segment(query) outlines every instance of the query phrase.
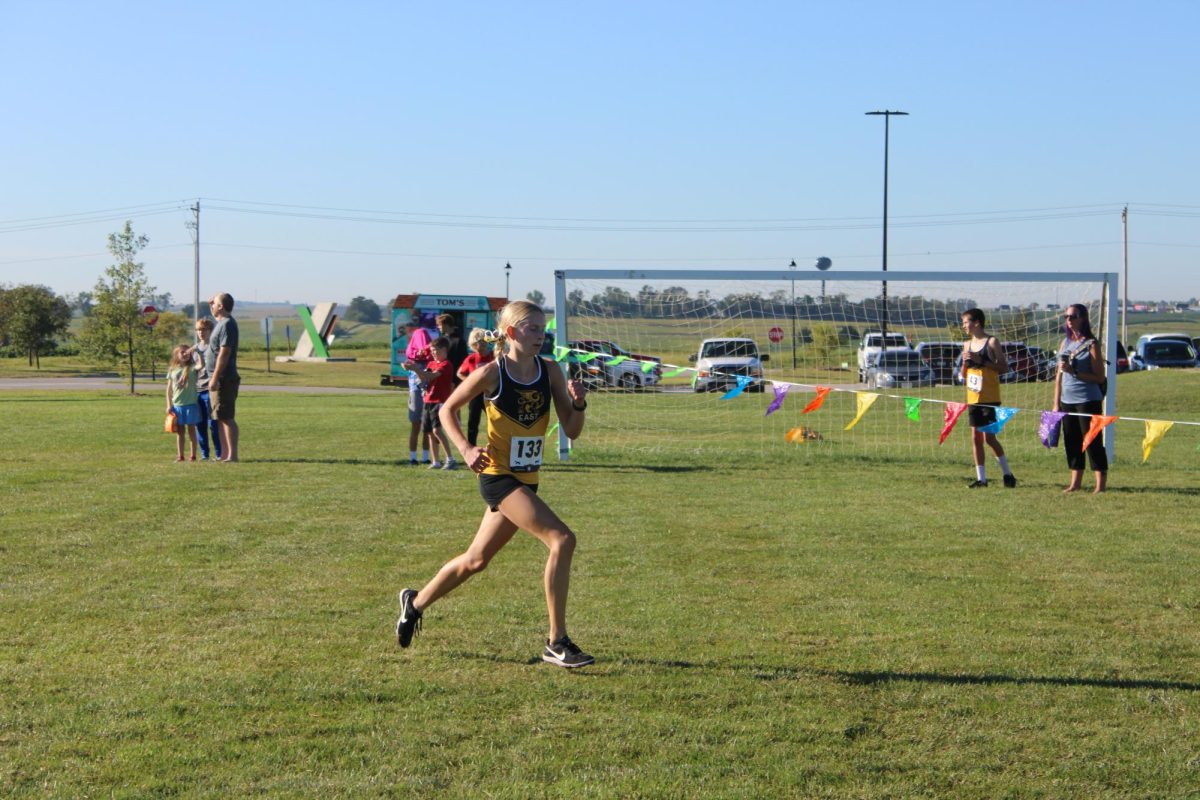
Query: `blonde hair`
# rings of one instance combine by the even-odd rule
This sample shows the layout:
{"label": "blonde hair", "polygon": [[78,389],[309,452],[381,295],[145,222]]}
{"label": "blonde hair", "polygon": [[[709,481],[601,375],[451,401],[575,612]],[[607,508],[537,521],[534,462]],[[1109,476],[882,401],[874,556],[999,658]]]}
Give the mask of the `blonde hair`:
{"label": "blonde hair", "polygon": [[468,337],[468,346],[474,348],[479,342],[489,341],[488,336],[491,332],[481,328],[473,328]]}
{"label": "blonde hair", "polygon": [[504,352],[507,338],[505,332],[508,327],[515,327],[535,314],[544,316],[544,312],[540,306],[527,300],[517,300],[506,304],[500,312],[497,322],[497,331],[485,331],[485,341],[496,343],[499,354]]}
{"label": "blonde hair", "polygon": [[187,355],[191,348],[186,344],[179,344],[173,348],[170,360],[171,367],[183,368],[183,373],[177,382],[180,387],[186,385],[192,365],[192,359]]}

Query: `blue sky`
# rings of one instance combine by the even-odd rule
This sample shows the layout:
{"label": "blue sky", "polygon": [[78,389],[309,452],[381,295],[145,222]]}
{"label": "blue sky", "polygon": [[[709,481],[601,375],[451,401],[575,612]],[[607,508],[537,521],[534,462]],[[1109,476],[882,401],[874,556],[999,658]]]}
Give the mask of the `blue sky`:
{"label": "blue sky", "polygon": [[6,123],[0,127],[0,283],[38,282],[64,293],[89,289],[108,262],[105,238],[128,218],[152,240],[143,258],[150,281],[182,302],[192,299],[192,255],[187,206],[201,199],[202,295],[225,290],[245,300],[344,301],[361,294],[381,301],[403,292],[504,294],[504,262],[512,262],[512,296],[551,291],[554,268],[779,268],[829,255],[836,269],[876,269],[880,264],[884,125],[866,110],[907,110],[890,126],[889,269],[1119,271],[1122,265],[1120,209],[1130,205],[1130,295],[1143,300],[1200,296],[1199,106],[1194,102],[1200,5],[1193,2],[829,3],[612,3],[599,4],[221,3],[8,3],[0,33]]}

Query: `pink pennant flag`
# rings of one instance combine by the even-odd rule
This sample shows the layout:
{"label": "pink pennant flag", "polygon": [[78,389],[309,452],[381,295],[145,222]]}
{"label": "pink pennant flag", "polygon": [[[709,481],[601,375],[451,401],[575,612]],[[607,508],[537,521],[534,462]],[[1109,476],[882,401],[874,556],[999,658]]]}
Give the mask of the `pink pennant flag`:
{"label": "pink pennant flag", "polygon": [[831,391],[833,387],[826,387],[818,386],[816,389],[816,397],[806,405],[800,413],[805,414],[815,411],[821,407],[826,397]]}
{"label": "pink pennant flag", "polygon": [[775,412],[781,407],[792,384],[776,384],[773,386],[775,397],[768,407],[765,415],[769,415]]}
{"label": "pink pennant flag", "polygon": [[1101,432],[1104,428],[1116,420],[1117,416],[1092,415],[1089,430],[1085,436],[1082,444],[1081,449],[1085,451],[1091,443]]}
{"label": "pink pennant flag", "polygon": [[944,412],[944,425],[939,440],[939,446],[944,441],[953,429],[958,420],[967,408],[967,404],[950,402],[946,404]]}

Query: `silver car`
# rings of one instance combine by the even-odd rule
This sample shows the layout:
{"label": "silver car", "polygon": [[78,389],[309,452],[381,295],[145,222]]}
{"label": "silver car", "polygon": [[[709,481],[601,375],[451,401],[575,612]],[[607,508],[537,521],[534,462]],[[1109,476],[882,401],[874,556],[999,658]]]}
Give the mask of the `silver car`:
{"label": "silver car", "polygon": [[871,354],[868,358],[865,383],[868,389],[908,388],[934,386],[936,381],[933,369],[925,363],[917,351],[896,349]]}

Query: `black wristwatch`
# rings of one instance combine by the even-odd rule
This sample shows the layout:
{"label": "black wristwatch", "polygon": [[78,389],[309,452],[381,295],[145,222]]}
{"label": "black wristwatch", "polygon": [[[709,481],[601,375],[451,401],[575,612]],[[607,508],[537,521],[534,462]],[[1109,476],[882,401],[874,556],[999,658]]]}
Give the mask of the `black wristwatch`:
{"label": "black wristwatch", "polygon": [[572,402],[572,407],[575,411],[580,412],[586,411],[587,405],[586,399],[581,407]]}

